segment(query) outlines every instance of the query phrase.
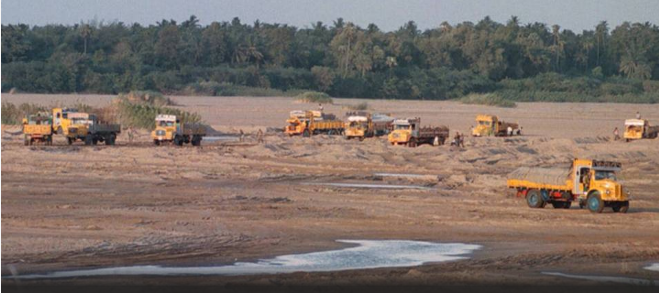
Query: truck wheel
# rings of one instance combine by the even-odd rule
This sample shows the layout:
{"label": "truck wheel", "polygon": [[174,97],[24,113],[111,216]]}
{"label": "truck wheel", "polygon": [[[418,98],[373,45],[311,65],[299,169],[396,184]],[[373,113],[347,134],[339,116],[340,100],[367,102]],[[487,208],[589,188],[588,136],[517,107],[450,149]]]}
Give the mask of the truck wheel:
{"label": "truck wheel", "polygon": [[94,142],[93,138],[89,135],[85,137],[84,141],[85,145],[92,145]]}
{"label": "truck wheel", "polygon": [[623,213],[627,213],[627,212],[629,208],[629,201],[625,201],[621,203],[620,204],[620,208],[619,212]]}
{"label": "truck wheel", "polygon": [[307,129],[305,129],[303,133],[303,137],[309,137],[311,136],[309,130]]}
{"label": "truck wheel", "polygon": [[52,136],[48,136],[46,140],[46,144],[49,145],[53,145],[53,138]]}
{"label": "truck wheel", "polygon": [[97,138],[93,138],[92,141],[93,145],[97,145],[99,141]]}
{"label": "truck wheel", "polygon": [[365,138],[363,137],[359,137],[359,141],[362,142],[360,141],[364,141]]}
{"label": "truck wheel", "polygon": [[544,207],[546,203],[543,199],[539,191],[534,189],[532,189],[528,191],[526,198],[528,206],[532,208],[540,208]]}
{"label": "truck wheel", "polygon": [[600,213],[603,211],[604,207],[604,203],[601,199],[601,195],[597,192],[593,192],[588,196],[587,201],[587,206],[590,211],[594,213]]}
{"label": "truck wheel", "polygon": [[160,141],[158,140],[154,140],[154,145],[159,146],[160,145]]}

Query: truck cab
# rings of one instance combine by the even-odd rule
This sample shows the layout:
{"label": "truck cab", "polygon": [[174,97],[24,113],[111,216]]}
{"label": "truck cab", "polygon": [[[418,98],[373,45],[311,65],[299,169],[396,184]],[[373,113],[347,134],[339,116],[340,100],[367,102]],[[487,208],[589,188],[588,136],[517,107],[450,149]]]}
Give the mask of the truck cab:
{"label": "truck cab", "polygon": [[418,136],[418,131],[420,122],[420,118],[407,118],[405,119],[395,119],[393,122],[393,131],[389,134],[388,138],[389,142],[393,145],[402,144],[407,144],[412,137]]}
{"label": "truck cab", "polygon": [[311,127],[316,121],[323,120],[323,116],[322,112],[318,111],[305,111],[298,110],[289,112],[289,117],[286,121],[287,125],[284,132],[290,136],[297,135],[311,136]]}
{"label": "truck cab", "polygon": [[618,182],[616,174],[621,170],[621,164],[616,162],[592,160],[585,160],[575,159],[573,164],[572,173],[573,190],[572,193],[578,197],[580,207],[587,206],[590,211],[601,211],[606,206],[612,207],[615,211],[626,210],[628,207],[628,197],[623,191],[622,185]]}
{"label": "truck cab", "polygon": [[74,108],[53,108],[52,113],[53,129],[59,134],[68,135],[68,128],[72,123],[69,117],[69,113],[74,113],[79,112]]}
{"label": "truck cab", "polygon": [[152,131],[151,136],[156,146],[165,141],[173,141],[176,135],[178,129],[179,121],[175,115],[170,115],[160,114],[155,117],[155,129]]}
{"label": "truck cab", "polygon": [[354,138],[358,138],[361,140],[368,136],[374,136],[374,131],[373,122],[370,113],[361,113],[347,113],[347,121],[345,124],[345,135],[346,139]]}

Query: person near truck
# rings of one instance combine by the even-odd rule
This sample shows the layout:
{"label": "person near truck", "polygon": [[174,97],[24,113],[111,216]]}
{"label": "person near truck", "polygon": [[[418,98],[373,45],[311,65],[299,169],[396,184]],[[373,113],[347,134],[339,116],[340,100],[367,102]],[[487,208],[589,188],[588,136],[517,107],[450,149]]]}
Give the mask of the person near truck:
{"label": "person near truck", "polygon": [[620,138],[619,131],[617,127],[616,126],[613,132],[614,138],[615,141],[620,140]]}
{"label": "person near truck", "polygon": [[636,114],[636,119],[641,119],[641,115],[640,112],[637,111]]}
{"label": "person near truck", "polygon": [[513,134],[513,130],[511,126],[508,126],[507,129],[507,136],[512,136]]}
{"label": "person near truck", "polygon": [[257,133],[257,140],[259,144],[263,144],[264,142],[264,140],[263,135],[264,137],[263,131],[259,128],[258,132]]}

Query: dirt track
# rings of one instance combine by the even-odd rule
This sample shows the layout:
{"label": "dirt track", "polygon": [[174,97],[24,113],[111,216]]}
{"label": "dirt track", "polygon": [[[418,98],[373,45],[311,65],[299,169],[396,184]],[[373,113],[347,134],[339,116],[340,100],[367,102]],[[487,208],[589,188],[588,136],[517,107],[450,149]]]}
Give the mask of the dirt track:
{"label": "dirt track", "polygon": [[[246,143],[206,143],[200,148],[150,147],[147,132],[140,133],[138,145],[128,146],[124,135],[119,137],[117,147],[66,146],[61,137],[53,147],[24,147],[17,128],[2,126],[2,275],[9,274],[8,265],[12,265],[21,273],[76,267],[141,264],[203,264],[253,260],[283,254],[315,251],[338,247],[335,239],[407,239],[473,243],[485,246],[471,260],[401,269],[384,269],[347,272],[228,278],[191,278],[200,283],[251,282],[277,282],[304,284],[341,281],[351,283],[408,283],[421,284],[474,282],[551,283],[558,279],[538,274],[543,271],[630,276],[659,279],[657,275],[641,267],[659,259],[659,182],[659,139],[627,143],[610,141],[605,135],[638,110],[635,105],[581,104],[522,104],[514,110],[461,105],[451,102],[417,102],[369,101],[375,111],[390,112],[395,116],[412,116],[417,110],[424,121],[447,124],[453,130],[466,131],[477,112],[494,113],[523,124],[526,136],[508,139],[500,138],[467,139],[465,149],[423,146],[415,149],[389,146],[383,139],[350,142],[339,137],[289,138],[270,132],[264,145],[256,145],[249,136]],[[622,161],[622,180],[634,196],[629,214],[593,214],[574,206],[571,210],[531,209],[505,188],[505,175],[519,166],[566,166],[573,156]],[[198,110],[206,120],[224,132],[252,131],[259,127],[281,127],[288,111],[315,105],[294,104],[291,99],[174,97],[187,110]],[[343,182],[429,186],[431,190],[375,190],[304,184],[311,183]],[[429,176],[414,178],[373,176],[375,172],[424,174]],[[561,117],[579,117],[550,124],[558,109]],[[657,116],[657,106],[643,106],[643,112]],[[47,96],[34,96],[35,102],[52,103]],[[329,112],[342,113],[341,106],[325,106]],[[3,95],[3,100],[16,102],[20,95]],[[659,123],[659,117],[648,116],[654,124]],[[189,281],[174,278],[171,282]],[[93,98],[104,104],[104,98]],[[357,103],[341,100],[337,103]]]}

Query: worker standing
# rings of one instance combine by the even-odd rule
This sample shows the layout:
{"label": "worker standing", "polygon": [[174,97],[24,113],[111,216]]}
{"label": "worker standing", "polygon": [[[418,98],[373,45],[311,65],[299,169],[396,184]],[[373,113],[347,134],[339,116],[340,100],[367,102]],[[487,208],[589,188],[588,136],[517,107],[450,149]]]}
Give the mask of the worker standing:
{"label": "worker standing", "polygon": [[613,132],[614,136],[614,139],[615,141],[620,140],[619,131],[617,127],[616,126]]}
{"label": "worker standing", "polygon": [[321,103],[320,102],[318,108],[320,112],[323,112],[324,109]]}
{"label": "worker standing", "polygon": [[511,126],[508,126],[507,129],[507,134],[508,136],[512,136],[513,134],[513,130]]}
{"label": "worker standing", "polygon": [[260,128],[257,133],[257,140],[259,144],[260,144],[264,143],[263,134],[263,132]]}
{"label": "worker standing", "polygon": [[240,135],[239,142],[244,142],[244,139],[245,135],[242,129],[240,129]]}
{"label": "worker standing", "polygon": [[636,119],[641,119],[641,115],[640,112],[637,111],[636,114]]}

